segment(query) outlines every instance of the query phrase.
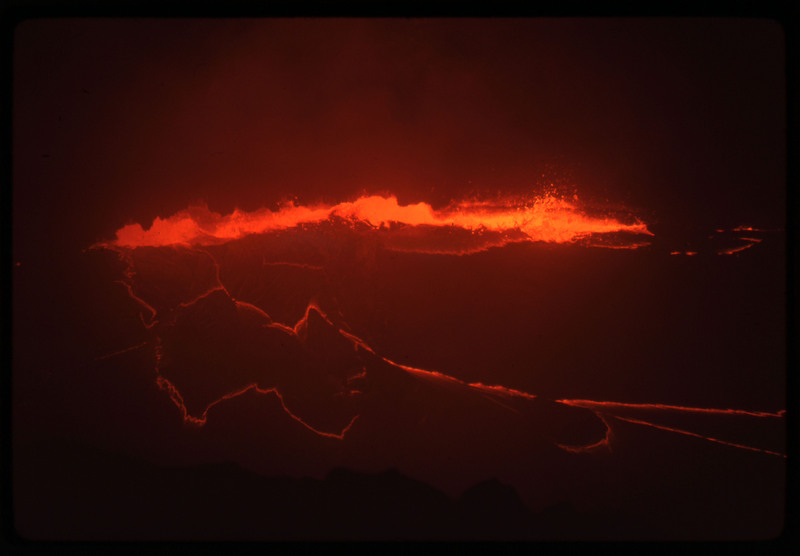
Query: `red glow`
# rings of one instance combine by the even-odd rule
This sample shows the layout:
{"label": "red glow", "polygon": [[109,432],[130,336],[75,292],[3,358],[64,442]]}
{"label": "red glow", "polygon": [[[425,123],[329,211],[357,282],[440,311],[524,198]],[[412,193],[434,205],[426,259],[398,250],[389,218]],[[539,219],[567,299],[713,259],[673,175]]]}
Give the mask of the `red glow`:
{"label": "red glow", "polygon": [[169,393],[172,400],[181,411],[184,422],[199,426],[206,425],[209,410],[221,402],[240,396],[250,391],[260,394],[274,394],[279,400],[284,411],[293,419],[311,431],[320,436],[342,440],[358,418],[358,415],[354,416],[349,423],[339,433],[326,432],[315,428],[293,413],[287,406],[282,395],[277,388],[261,389],[257,384],[252,383],[240,390],[225,395],[209,404],[199,417],[190,415],[177,388],[168,380],[162,377],[158,377],[157,384]]}
{"label": "red glow", "polygon": [[[285,204],[276,212],[265,209],[249,213],[237,210],[226,216],[196,208],[183,211],[165,219],[156,218],[150,228],[145,231],[140,224],[130,224],[117,231],[115,240],[103,245],[113,247],[161,246],[179,244],[206,245],[228,241],[248,235],[283,230],[306,224],[315,224],[336,217],[378,229],[395,224],[441,228],[459,229],[476,233],[515,233],[519,237],[499,239],[500,244],[510,241],[539,241],[561,243],[572,242],[590,235],[617,232],[653,235],[641,221],[626,225],[615,218],[590,216],[573,202],[551,196],[540,197],[532,200],[521,198],[503,200],[494,203],[469,201],[463,201],[436,211],[427,202],[400,206],[396,197],[363,196],[352,202],[345,202],[334,205],[297,206],[290,202]],[[649,243],[635,240],[627,245],[612,245],[616,248],[637,248]]]}
{"label": "red glow", "polygon": [[288,267],[299,268],[308,270],[323,271],[324,267],[306,264],[290,262],[268,262],[264,259],[262,262],[262,266]]}
{"label": "red glow", "polygon": [[[771,232],[780,231],[780,229],[770,228],[771,229],[764,228],[760,228],[752,226],[746,225],[742,225],[731,229],[730,232],[741,232],[745,231],[760,232]],[[720,232],[725,232],[728,230],[718,229],[715,231]]]}
{"label": "red glow", "polygon": [[[532,394],[500,385],[488,385],[480,382],[468,383],[441,373],[396,363],[387,358],[377,355],[371,347],[359,337],[334,325],[323,310],[314,303],[309,303],[303,316],[292,326],[274,321],[261,308],[248,302],[233,300],[236,307],[247,309],[262,317],[264,327],[274,328],[301,341],[307,337],[310,317],[312,310],[343,338],[351,343],[355,351],[362,350],[380,359],[385,363],[423,380],[452,387],[453,394],[462,395],[471,391],[508,411],[519,414],[523,404],[537,398]],[[312,425],[292,409],[285,399],[279,386],[272,384],[263,386],[253,381],[232,391],[223,393],[194,412],[190,410],[179,387],[162,373],[163,347],[159,324],[170,325],[172,310],[167,309],[164,315],[137,295],[132,285],[125,281],[120,281],[129,297],[148,310],[152,317],[146,320],[142,317],[142,324],[154,334],[156,384],[168,394],[171,401],[180,411],[181,418],[185,423],[202,427],[207,423],[212,408],[223,402],[240,396],[251,391],[256,394],[273,394],[278,398],[285,413],[304,427],[319,436],[342,440],[358,418],[358,414],[353,415],[348,424],[340,430],[323,430]],[[205,299],[214,292],[223,292],[226,296],[230,295],[219,279],[219,265],[214,261],[216,271],[214,284],[206,291],[176,305],[176,309],[185,309]],[[352,395],[359,392],[358,388],[350,388],[351,382],[368,377],[369,371],[365,368],[346,379],[347,386],[345,394]],[[127,279],[133,281],[136,275],[133,258],[125,256],[127,250],[116,248],[130,265],[126,273]],[[145,346],[143,343],[108,355],[102,358],[114,357]],[[584,450],[583,446],[567,446],[565,450]],[[190,250],[205,253],[213,260],[213,256],[203,250]],[[514,405],[511,400],[518,400]]]}
{"label": "red glow", "polygon": [[[275,387],[263,388],[256,383],[251,383],[236,391],[227,393],[208,404],[200,414],[193,415],[188,409],[180,391],[170,380],[160,374],[161,346],[160,337],[155,342],[157,385],[169,394],[171,400],[179,409],[184,422],[198,426],[205,425],[211,408],[224,401],[234,398],[251,391],[261,394],[273,394],[279,399],[284,410],[288,415],[309,430],[321,436],[342,439],[359,416],[354,416],[348,425],[339,432],[331,432],[323,431],[310,425],[288,407],[279,389]],[[496,396],[526,399],[535,399],[534,395],[502,386],[477,383],[468,384],[455,378],[433,371],[429,371],[399,364],[381,356],[384,362],[424,379],[445,382],[484,394],[489,394],[489,399],[512,411],[516,410],[496,400]],[[329,324],[333,326],[325,312],[314,303],[309,304],[303,317],[292,327],[284,324],[275,322],[260,308],[250,303],[235,300],[236,307],[244,307],[259,314],[269,322],[263,326],[279,329],[286,333],[301,338],[305,336],[308,325],[309,314],[312,309],[319,313]],[[142,321],[145,327],[151,330],[158,322],[157,311],[135,294],[132,286],[126,282],[119,281],[124,285],[129,296],[153,313],[149,323]],[[219,280],[219,268],[215,261],[218,284],[189,301],[180,303],[179,307],[186,308],[205,298],[213,292],[222,291],[228,293]],[[353,344],[354,349],[363,349],[375,355],[371,347],[358,337],[341,329],[337,328],[338,333]],[[109,358],[143,347],[146,342],[102,357]],[[366,376],[365,371],[349,378],[348,382]]]}
{"label": "red glow", "polygon": [[528,393],[502,386],[496,385],[486,385],[479,382],[467,384],[471,387],[489,391],[511,397],[520,397],[528,399],[533,399],[537,396]]}
{"label": "red glow", "polygon": [[[681,429],[657,424],[639,419],[619,415],[615,411],[628,409],[649,410],[672,412],[723,415],[737,415],[761,418],[785,418],[785,409],[777,412],[767,412],[730,409],[700,408],[661,404],[621,403],[616,402],[581,400],[577,399],[571,400],[562,399],[557,401],[562,404],[594,410],[599,417],[607,415],[619,420],[694,437],[733,447],[782,457],[786,458],[786,455],[773,451],[731,442]],[[582,451],[577,448],[570,451]]]}
{"label": "red glow", "polygon": [[761,239],[745,238],[739,238],[750,242],[747,244],[742,246],[720,250],[718,254],[722,254],[729,255],[737,253],[747,249],[761,242]]}
{"label": "red glow", "polygon": [[603,410],[612,409],[639,409],[701,413],[720,414],[743,415],[758,417],[781,417],[785,416],[785,409],[774,413],[731,409],[700,408],[661,404],[641,404],[573,399],[569,400],[563,399],[557,401],[564,404],[591,409]]}
{"label": "red glow", "polygon": [[[115,242],[97,245],[116,251],[129,266],[122,284],[131,299],[149,312],[149,319],[140,314],[144,328],[153,329],[171,310],[164,314],[142,298],[148,296],[135,290],[134,251],[141,246],[218,243],[253,234],[321,222],[336,216],[373,229],[399,224],[408,227],[421,226],[467,230],[474,234],[516,232],[515,241],[519,241],[520,233],[527,241],[570,242],[607,232],[625,232],[652,235],[643,224],[624,224],[614,219],[589,217],[570,203],[550,197],[539,199],[530,205],[466,202],[436,212],[426,203],[400,207],[395,197],[363,197],[354,202],[327,207],[297,207],[288,203],[278,213],[265,210],[247,214],[237,211],[226,217],[209,213],[198,219],[195,210],[185,211],[165,220],[157,219],[149,231],[130,224],[119,231]],[[302,341],[307,338],[312,309],[358,352],[362,350],[389,365],[419,379],[453,388],[453,392],[472,392],[518,415],[526,402],[536,399],[535,395],[501,385],[488,385],[481,382],[468,383],[446,374],[397,363],[376,353],[363,339],[335,325],[314,301],[308,304],[304,315],[293,325],[276,322],[261,308],[253,304],[231,298],[236,307],[251,311],[263,319],[263,327],[277,329]],[[781,454],[721,440],[691,432],[616,415],[615,410],[632,409],[761,417],[783,417],[785,412],[770,413],[730,409],[697,408],[659,404],[633,404],[561,399],[558,403],[590,410],[604,423],[606,430],[604,437],[587,445],[556,444],[559,448],[572,453],[590,453],[601,449],[610,450],[613,432],[609,417],[671,431],[735,447],[777,455]],[[160,338],[156,329],[155,348],[157,383],[180,410],[184,423],[201,426],[206,424],[210,410],[218,404],[249,392],[275,395],[288,416],[319,436],[342,440],[359,417],[357,412],[341,430],[327,431],[313,426],[290,408],[278,386],[252,382],[221,395],[193,413],[188,408],[178,387],[160,372],[162,351]],[[189,247],[188,251],[209,257],[214,265],[213,284],[205,291],[191,293],[192,297],[174,304],[175,309],[188,308],[216,292],[230,294],[221,281],[219,264],[207,250]],[[602,247],[634,249],[647,243],[630,239],[623,245],[604,243],[597,235],[585,244]],[[344,381],[348,386],[336,396],[357,394],[361,391],[348,385],[356,379],[367,379],[371,370],[366,368]],[[292,262],[268,262],[262,257],[262,265],[285,265],[321,272],[324,267]],[[144,346],[140,344],[106,356],[113,357]],[[696,251],[672,251],[671,254],[697,255]],[[494,239],[501,244],[513,240],[501,235]],[[739,238],[750,243],[746,248],[759,242],[757,238]],[[424,243],[417,251],[438,252],[424,248]]]}
{"label": "red glow", "polygon": [[614,437],[613,431],[606,417],[600,413],[596,413],[598,417],[602,420],[606,428],[606,433],[603,439],[593,444],[586,446],[574,446],[558,444],[558,447],[568,452],[577,454],[584,453],[592,453],[601,450],[611,451],[611,443]]}
{"label": "red glow", "polygon": [[615,418],[628,422],[647,426],[666,431],[673,432],[698,438],[732,447],[773,455],[786,458],[787,456],[778,452],[756,448],[754,447],[729,442],[680,429],[659,425],[636,419],[615,416]]}
{"label": "red glow", "polygon": [[[263,388],[256,383],[251,383],[241,389],[225,394],[208,404],[198,416],[190,413],[178,388],[169,380],[159,374],[156,379],[157,385],[168,393],[173,403],[179,408],[183,422],[201,427],[207,423],[209,412],[214,406],[252,391],[258,394],[274,394],[279,400],[285,413],[309,430],[320,436],[342,440],[359,416],[354,416],[345,428],[338,432],[323,431],[309,424],[288,407],[279,389],[275,387]],[[428,371],[395,363],[385,358],[380,358],[386,363],[428,380],[442,381],[481,393],[490,395],[489,399],[512,411],[518,411],[496,400],[494,396],[513,397],[530,400],[537,397],[528,393],[506,387],[476,383],[468,384],[453,377],[433,371]],[[296,336],[303,336],[308,325],[309,312],[313,307],[331,324],[326,314],[310,303],[305,314],[292,328],[276,322],[264,326],[273,326]],[[354,335],[338,330],[344,337],[351,341],[356,349],[360,347],[374,354],[373,350],[365,343]],[[103,357],[112,357],[145,346],[141,344]],[[261,309],[248,303],[236,301],[237,306],[245,306],[266,315]],[[160,373],[159,364],[161,357],[156,341],[156,373]],[[368,373],[364,371],[348,378],[348,382],[365,377]],[[206,294],[195,299],[192,303],[204,298]],[[358,393],[357,389],[350,393]],[[216,287],[213,291],[221,289]],[[188,303],[181,306],[191,305]]]}
{"label": "red glow", "polygon": [[[645,421],[620,416],[609,412],[625,409],[641,409],[662,411],[780,418],[786,414],[783,410],[774,413],[733,409],[702,408],[660,404],[641,404],[573,399],[561,399],[556,402],[566,405],[592,410],[606,426],[606,434],[601,440],[585,446],[557,444],[559,448],[571,453],[591,453],[601,449],[611,450],[613,431],[606,415],[610,415],[624,421],[670,431],[734,447],[785,457],[779,453],[730,442],[680,429],[658,425]],[[278,387],[263,388],[256,383],[251,383],[235,391],[227,393],[209,403],[200,414],[194,415],[189,412],[178,388],[159,372],[161,356],[159,338],[155,341],[157,384],[169,394],[171,400],[180,410],[184,422],[199,426],[206,424],[210,410],[221,402],[235,398],[251,391],[258,394],[273,394],[278,398],[285,413],[310,431],[320,436],[342,440],[358,418],[357,413],[341,431],[324,431],[311,425],[289,408]],[[442,373],[400,364],[379,356],[386,363],[424,380],[451,385],[457,388],[478,393],[507,410],[518,413],[518,409],[502,402],[501,399],[533,400],[537,396],[500,385],[487,385],[479,382],[468,383]],[[266,326],[279,328],[286,333],[300,338],[306,334],[310,312],[313,307],[329,324],[333,325],[324,312],[313,304],[309,304],[304,315],[293,327],[273,322],[263,310],[249,303],[236,301],[236,305],[256,311],[270,321]],[[374,355],[378,355],[362,339],[339,328],[339,333],[353,344],[354,350],[362,349]],[[106,356],[110,357],[143,347],[144,343]],[[365,370],[349,378],[347,382],[366,377],[369,373]],[[209,292],[181,305],[185,307],[205,297]],[[125,289],[132,298],[136,298],[131,287]],[[158,321],[154,318],[150,324],[145,326],[151,327]],[[220,285],[210,291],[224,289]],[[359,392],[354,389],[351,394]]]}
{"label": "red glow", "polygon": [[121,355],[125,353],[146,347],[147,342],[142,342],[142,343],[108,354],[95,358],[96,360],[100,360],[107,359]]}
{"label": "red glow", "polygon": [[600,242],[589,242],[589,245],[593,247],[598,247],[612,249],[636,249],[648,246],[652,244],[649,242],[632,242],[625,244],[607,244]]}
{"label": "red glow", "polygon": [[[184,422],[200,426],[206,425],[209,410],[221,402],[232,399],[252,390],[259,394],[274,394],[279,400],[285,413],[309,430],[320,436],[341,440],[359,416],[354,416],[346,427],[339,432],[326,432],[314,427],[293,412],[287,405],[279,389],[275,387],[263,388],[256,383],[251,383],[241,389],[225,394],[208,404],[200,415],[192,415],[187,408],[182,396],[177,387],[164,377],[159,375],[156,382],[160,387],[168,392],[173,402],[180,409]],[[297,336],[303,335],[308,324],[309,312],[314,305],[310,304],[303,318],[299,320],[293,328],[279,323],[272,322],[266,326],[280,329],[285,332]],[[250,308],[269,318],[262,310],[252,304],[236,301],[236,305]],[[225,290],[220,287],[213,289],[189,303],[180,305],[186,307],[205,297],[213,291]],[[157,364],[156,371],[160,372]],[[328,318],[323,314],[323,318]]]}
{"label": "red glow", "polygon": [[[456,378],[434,371],[426,370],[400,364],[382,357],[385,362],[426,379],[435,380],[446,381],[473,389],[494,394],[498,394],[504,397],[515,397],[527,399],[535,399],[536,396],[528,393],[498,385],[486,385],[480,382],[472,383],[467,383]],[[364,346],[372,352],[368,346]]]}
{"label": "red glow", "polygon": [[149,323],[145,322],[144,317],[140,312],[140,318],[145,328],[149,328],[153,326],[157,313],[156,309],[154,308],[142,299],[134,294],[132,286],[124,281],[120,280],[115,282],[124,286],[129,294],[129,297],[135,301],[150,312],[151,314]]}

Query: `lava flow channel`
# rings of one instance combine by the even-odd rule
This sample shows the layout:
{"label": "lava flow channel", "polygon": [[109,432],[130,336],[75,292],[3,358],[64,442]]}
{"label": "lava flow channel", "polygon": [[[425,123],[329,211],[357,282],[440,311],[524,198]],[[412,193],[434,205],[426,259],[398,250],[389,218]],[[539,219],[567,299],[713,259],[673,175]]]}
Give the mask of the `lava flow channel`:
{"label": "lava flow channel", "polygon": [[[479,201],[461,201],[439,210],[424,202],[400,206],[395,196],[362,196],[354,201],[330,205],[298,206],[291,202],[286,203],[276,211],[263,209],[252,212],[235,211],[226,217],[202,207],[193,207],[166,218],[157,217],[147,231],[139,224],[128,224],[117,231],[116,239],[103,245],[111,247],[125,247],[160,246],[180,244],[207,245],[222,243],[249,235],[284,230],[307,224],[317,224],[336,217],[377,229],[394,224],[463,230],[472,233],[516,234],[505,241],[538,241],[560,243],[572,242],[594,234],[623,233],[653,235],[641,220],[627,224],[615,218],[591,216],[578,206],[577,200],[568,200],[549,195],[532,199],[516,198],[493,202]],[[627,248],[635,248],[648,244],[641,241],[630,242]]]}

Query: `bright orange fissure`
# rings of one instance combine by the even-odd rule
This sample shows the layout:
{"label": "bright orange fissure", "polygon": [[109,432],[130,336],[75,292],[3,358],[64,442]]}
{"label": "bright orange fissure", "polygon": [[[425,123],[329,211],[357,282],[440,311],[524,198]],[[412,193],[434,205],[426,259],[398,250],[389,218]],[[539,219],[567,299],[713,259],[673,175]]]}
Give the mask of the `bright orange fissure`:
{"label": "bright orange fissure", "polygon": [[[128,224],[116,232],[116,239],[104,245],[119,247],[159,246],[181,244],[205,245],[237,239],[243,236],[292,228],[304,224],[320,223],[332,217],[338,217],[354,222],[360,222],[376,229],[394,223],[416,226],[453,227],[476,232],[523,232],[529,240],[561,243],[570,242],[590,234],[625,232],[653,235],[641,221],[626,224],[614,218],[590,216],[580,209],[577,203],[550,195],[533,198],[512,198],[495,202],[461,201],[439,210],[424,202],[400,206],[395,196],[361,196],[354,201],[330,205],[298,206],[291,202],[286,203],[277,211],[263,209],[252,212],[235,211],[231,214],[224,216],[202,208],[187,209],[167,218],[156,218],[150,228],[146,230],[139,224]],[[634,247],[644,245],[639,241]]]}

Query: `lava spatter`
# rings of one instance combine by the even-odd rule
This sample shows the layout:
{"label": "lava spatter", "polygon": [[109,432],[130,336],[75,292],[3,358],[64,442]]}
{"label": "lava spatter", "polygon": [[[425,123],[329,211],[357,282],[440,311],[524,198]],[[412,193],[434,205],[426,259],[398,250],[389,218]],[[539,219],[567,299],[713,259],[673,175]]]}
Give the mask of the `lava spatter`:
{"label": "lava spatter", "polygon": [[416,228],[423,231],[465,231],[470,241],[463,240],[456,246],[421,245],[412,239],[398,241],[397,250],[437,253],[467,253],[515,241],[539,241],[557,243],[569,243],[592,236],[624,232],[635,236],[628,240],[600,246],[634,249],[649,243],[637,238],[652,235],[645,224],[637,220],[627,224],[614,217],[591,216],[574,201],[548,196],[533,198],[511,198],[492,202],[460,201],[438,211],[425,202],[401,206],[395,196],[384,197],[374,195],[360,197],[354,201],[332,205],[298,206],[291,202],[274,211],[264,209],[252,212],[235,211],[227,217],[197,206],[167,218],[156,218],[148,231],[138,224],[130,224],[117,231],[116,239],[102,244],[111,247],[150,247],[181,244],[196,245],[213,245],[241,238],[248,235],[275,232],[339,219],[353,226],[360,225],[372,230],[392,233],[397,226]]}
{"label": "lava spatter", "polygon": [[[565,399],[550,401],[511,387],[464,381],[440,372],[401,364],[379,354],[341,320],[335,323],[317,301],[310,301],[297,321],[275,321],[256,299],[236,299],[223,281],[221,265],[211,252],[217,245],[254,235],[288,231],[301,234],[316,226],[333,225],[340,233],[381,233],[387,249],[404,250],[403,243],[420,253],[470,254],[490,245],[501,246],[511,242],[536,241],[632,250],[649,244],[641,239],[652,234],[639,220],[626,224],[616,219],[588,216],[573,203],[547,196],[525,204],[518,200],[499,202],[461,202],[437,211],[425,203],[401,206],[395,197],[372,196],[330,206],[299,207],[289,203],[277,211],[236,212],[226,217],[207,212],[198,217],[196,208],[163,220],[156,219],[149,231],[133,224],[120,229],[115,240],[94,246],[116,251],[128,266],[121,281],[129,297],[142,307],[141,320],[155,347],[157,382],[180,411],[184,422],[200,426],[207,423],[211,409],[247,393],[277,396],[286,415],[321,437],[342,439],[361,418],[364,400],[372,399],[383,373],[394,373],[413,386],[412,391],[431,389],[445,396],[472,400],[484,409],[521,419],[561,419],[565,425],[550,437],[553,444],[568,453],[580,454],[612,449],[614,419],[672,431],[739,448],[778,454],[772,450],[760,449],[625,414],[632,409],[675,412],[685,414],[744,415],[751,417],[782,417],[781,413],[720,410],[653,404],[624,404]],[[327,275],[325,265],[258,255],[258,266]],[[104,357],[113,357],[136,349],[140,344]],[[753,246],[760,238],[742,237]],[[674,251],[670,253],[692,255],[697,251]],[[456,232],[461,243],[448,243]]]}

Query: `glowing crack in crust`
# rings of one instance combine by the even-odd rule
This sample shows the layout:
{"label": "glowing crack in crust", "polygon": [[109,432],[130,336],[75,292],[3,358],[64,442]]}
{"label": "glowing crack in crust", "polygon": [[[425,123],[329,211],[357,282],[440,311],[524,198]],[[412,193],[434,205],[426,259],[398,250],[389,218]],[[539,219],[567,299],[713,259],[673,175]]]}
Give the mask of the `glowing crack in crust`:
{"label": "glowing crack in crust", "polygon": [[719,251],[719,254],[724,255],[729,255],[737,253],[743,251],[752,247],[763,240],[759,238],[749,238],[741,237],[740,240],[747,241],[748,243],[744,245],[738,247],[734,247],[725,249]]}
{"label": "glowing crack in crust", "polygon": [[[240,396],[250,391],[261,395],[271,394],[277,397],[285,413],[309,430],[320,436],[342,440],[360,415],[355,415],[341,431],[337,432],[324,431],[308,423],[289,408],[279,387],[262,388],[255,382],[235,391],[225,394],[208,404],[200,414],[192,414],[188,408],[180,391],[169,379],[161,375],[161,363],[163,356],[163,347],[161,338],[157,336],[154,342],[155,356],[156,383],[163,390],[167,392],[171,400],[179,410],[185,423],[203,427],[208,421],[209,410],[221,403]],[[337,329],[336,332],[353,344],[354,349],[363,349],[393,367],[401,369],[419,377],[445,381],[483,393],[492,395],[488,399],[513,412],[517,410],[498,401],[495,397],[508,398],[534,399],[536,396],[517,390],[498,385],[487,385],[479,382],[467,383],[444,374],[399,364],[379,355],[360,338],[342,329]],[[301,319],[292,327],[282,323],[272,322],[261,326],[277,329],[285,333],[298,337],[308,325],[308,319],[312,309],[333,326],[325,313],[315,303],[309,303],[305,313]],[[130,297],[149,311],[153,317],[147,323],[141,315],[143,324],[148,330],[159,324],[157,311],[135,294],[133,285],[120,281]],[[221,283],[189,301],[179,303],[178,307],[187,308],[206,298],[213,293],[219,291],[228,292]],[[237,307],[245,307],[269,319],[268,314],[255,305],[243,301],[233,300]],[[147,342],[142,343],[98,358],[105,359],[121,355],[146,346]],[[348,382],[366,377],[365,371],[347,378]],[[214,260],[219,277],[218,265]],[[360,393],[357,389],[352,393]]]}
{"label": "glowing crack in crust", "polygon": [[[654,411],[719,415],[737,415],[762,418],[785,418],[785,411],[771,412],[690,407],[663,404],[627,403],[578,399],[558,399],[555,403],[591,410],[605,426],[605,435],[598,441],[585,445],[555,444],[561,449],[572,454],[589,454],[604,450],[611,452],[614,436],[610,418],[702,439],[735,448],[784,457],[782,453],[727,441],[681,429],[661,425],[620,415],[620,411],[633,409]],[[278,387],[261,387],[254,382],[221,396],[210,403],[198,414],[191,414],[179,389],[167,378],[159,373],[163,350],[161,339],[156,336],[155,347],[157,385],[167,392],[171,400],[180,411],[183,421],[188,424],[203,426],[207,423],[210,411],[223,402],[250,392],[262,395],[275,395],[287,415],[310,431],[322,437],[342,440],[360,417],[356,413],[340,431],[325,431],[312,425],[292,411]],[[395,368],[419,378],[461,387],[482,395],[487,399],[509,411],[519,413],[518,409],[509,404],[514,400],[532,400],[538,398],[533,394],[499,385],[487,385],[480,382],[468,383],[442,373],[401,364],[379,355],[365,342],[349,332],[336,327],[336,332],[352,344],[354,350],[362,349]],[[303,316],[293,327],[273,321],[263,326],[279,330],[286,334],[298,337],[306,329],[312,309],[333,326],[325,313],[315,303],[310,303]],[[135,294],[133,286],[123,283],[129,296],[154,315],[150,322],[142,321],[146,328],[151,329],[158,323],[157,314],[154,309]],[[220,284],[186,302],[182,302],[178,305],[183,308],[189,307],[217,291],[228,291]],[[268,314],[255,305],[242,301],[234,300],[236,307],[245,307],[268,319]],[[146,342],[102,357],[107,358],[119,355],[144,347]],[[363,378],[368,374],[364,370],[347,378],[348,384]],[[354,388],[350,393],[357,394],[361,392]]]}
{"label": "glowing crack in crust", "polygon": [[617,416],[616,418],[627,422],[652,427],[657,429],[694,437],[735,448],[758,452],[785,458],[787,457],[786,455],[775,451],[757,448],[741,444],[734,443],[684,430],[656,424],[641,420]]}
{"label": "glowing crack in crust", "polygon": [[738,416],[754,417],[761,419],[765,418],[782,419],[787,415],[785,410],[774,412],[752,411],[735,409],[701,408],[662,404],[626,403],[577,399],[563,399],[556,402],[575,407],[581,407],[593,410],[602,419],[608,428],[609,434],[606,439],[593,446],[576,448],[565,446],[560,447],[575,452],[581,452],[593,450],[603,445],[610,449],[612,430],[606,416],[626,422],[693,437],[735,448],[787,458],[785,454],[779,452],[727,441],[670,426],[661,425],[640,419],[622,416],[618,412],[626,410],[639,410],[654,411],[664,413],[671,412],[675,413]]}
{"label": "glowing crack in crust", "polygon": [[[758,228],[750,226],[738,226],[728,230],[719,227],[706,237],[708,241],[703,241],[696,245],[692,245],[692,249],[686,249],[687,245],[682,249],[674,249],[669,251],[670,255],[694,256],[701,254],[713,253],[722,256],[735,255],[764,242],[765,237],[756,237],[757,234],[768,235],[783,232],[783,229],[774,229]],[[754,232],[745,236],[741,232]]]}
{"label": "glowing crack in crust", "polygon": [[209,410],[221,402],[235,398],[251,391],[261,394],[274,394],[279,400],[284,411],[293,419],[311,431],[320,436],[342,440],[347,432],[359,417],[358,415],[354,416],[348,425],[338,433],[322,431],[312,426],[296,415],[288,408],[280,391],[276,388],[259,388],[257,384],[253,383],[238,391],[227,394],[209,404],[199,417],[190,415],[179,391],[169,380],[163,377],[157,377],[157,384],[169,393],[171,399],[181,411],[184,422],[203,427],[207,422]]}
{"label": "glowing crack in crust", "polygon": [[700,408],[661,404],[622,403],[618,402],[584,400],[578,399],[558,400],[556,401],[568,405],[596,410],[631,409],[640,409],[697,413],[737,415],[744,415],[756,417],[781,417],[785,416],[785,410],[774,412],[765,412],[730,409]]}
{"label": "glowing crack in crust", "polygon": [[[489,385],[479,382],[468,383],[442,373],[400,364],[378,354],[363,340],[354,334],[334,325],[318,304],[312,302],[308,304],[304,315],[292,326],[274,321],[257,305],[244,301],[233,299],[221,281],[219,265],[211,254],[200,248],[182,248],[187,252],[207,257],[214,265],[214,283],[206,291],[192,296],[190,300],[175,302],[173,309],[158,310],[145,300],[136,288],[135,279],[137,274],[131,248],[112,248],[118,255],[120,259],[129,265],[125,272],[126,280],[119,281],[127,294],[141,308],[140,317],[143,325],[154,337],[156,384],[168,394],[170,399],[179,410],[184,423],[203,427],[207,422],[211,411],[222,402],[238,397],[248,392],[263,395],[274,395],[279,401],[284,412],[311,432],[323,437],[342,440],[360,416],[355,414],[341,430],[324,430],[310,423],[290,407],[280,387],[274,386],[265,387],[254,381],[218,397],[199,410],[192,411],[186,402],[184,394],[174,381],[163,374],[164,347],[160,325],[171,326],[174,322],[177,311],[190,308],[207,299],[216,292],[221,292],[238,308],[243,308],[261,317],[263,321],[260,327],[272,329],[299,340],[307,335],[311,314],[318,315],[335,333],[338,337],[349,343],[354,351],[362,350],[383,363],[424,381],[432,381],[438,384],[449,384],[463,391],[470,391],[510,412],[519,413],[519,409],[513,407],[512,400],[530,401],[537,397],[529,393],[499,385]],[[368,375],[365,369],[346,378],[350,395],[357,395],[361,393],[357,386],[349,386]],[[97,359],[105,359],[127,353],[145,346],[146,342],[106,355]]]}
{"label": "glowing crack in crust", "polygon": [[[575,446],[563,444],[557,444],[558,447],[565,451],[575,454],[594,453],[603,450],[611,452],[612,448],[612,443],[614,436],[612,428],[606,416],[600,412],[595,412],[598,418],[602,421],[606,428],[606,432],[604,437],[596,443],[585,446]],[[560,400],[561,404],[567,400]]]}
{"label": "glowing crack in crust", "polygon": [[[312,309],[356,352],[360,350],[407,375],[476,393],[505,410],[521,413],[514,403],[535,400],[536,395],[499,385],[487,385],[480,382],[468,383],[442,373],[400,364],[379,355],[362,339],[334,324],[316,303],[309,303],[303,316],[293,326],[275,321],[256,304],[234,299],[220,279],[220,266],[212,254],[197,246],[223,243],[249,235],[299,227],[306,224],[318,224],[334,217],[344,218],[378,230],[393,224],[464,229],[479,234],[487,232],[517,232],[516,240],[533,241],[568,243],[595,234],[622,232],[653,236],[642,222],[626,224],[611,218],[594,218],[581,213],[573,203],[550,197],[537,199],[529,204],[462,202],[438,211],[423,203],[401,207],[396,199],[373,196],[331,206],[303,207],[287,204],[277,212],[265,210],[250,213],[236,212],[226,217],[208,212],[198,216],[195,208],[163,220],[158,217],[148,231],[135,223],[118,230],[116,240],[97,244],[92,247],[113,250],[127,265],[121,284],[130,298],[141,308],[139,316],[143,326],[154,335],[156,382],[178,408],[185,423],[200,426],[207,424],[210,411],[221,403],[251,392],[261,395],[275,395],[286,415],[320,437],[342,440],[360,417],[356,413],[341,430],[326,431],[314,426],[292,409],[280,387],[250,382],[212,400],[200,411],[191,412],[179,387],[161,372],[165,346],[156,326],[173,322],[177,310],[190,308],[218,292],[223,293],[234,305],[258,315],[263,321],[262,327],[278,331],[298,340],[306,334]],[[189,252],[208,258],[214,267],[214,285],[167,309],[159,308],[136,288],[136,268],[132,254],[139,247],[157,247],[181,245]],[[786,457],[782,454],[621,415],[622,410],[635,409],[773,418],[784,418],[785,411],[773,413],[726,409],[713,409],[653,404],[630,404],[585,400],[560,399],[554,403],[590,410],[604,424],[606,434],[599,440],[583,445],[556,443],[565,452],[580,454],[612,449],[613,436],[611,418],[703,439],[732,447]],[[268,261],[263,257],[262,266],[286,266],[311,271],[325,271],[322,266],[286,261]],[[360,395],[362,390],[350,384],[366,378],[366,370],[347,376],[348,395]],[[600,247],[635,249],[650,243],[630,239],[621,245],[588,243]],[[145,347],[149,342],[142,343],[98,358],[104,359],[121,355]],[[759,243],[760,238],[742,237],[749,245],[718,253],[732,254]],[[738,227],[735,231],[763,231],[749,227]],[[510,241],[502,239],[485,245],[502,245]],[[428,253],[439,253],[438,249],[416,249]],[[461,253],[473,253],[479,248],[462,249]],[[695,255],[696,251],[684,251],[685,255]]]}

